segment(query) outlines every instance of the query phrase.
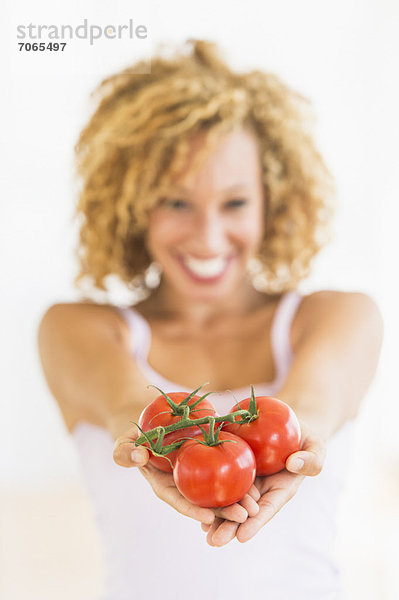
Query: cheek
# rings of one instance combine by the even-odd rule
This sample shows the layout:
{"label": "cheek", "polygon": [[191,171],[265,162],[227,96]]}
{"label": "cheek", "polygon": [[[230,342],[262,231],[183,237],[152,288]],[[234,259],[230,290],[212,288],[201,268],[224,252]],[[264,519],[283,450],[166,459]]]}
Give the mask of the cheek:
{"label": "cheek", "polygon": [[164,248],[170,247],[178,243],[186,237],[187,237],[187,226],[182,223],[176,223],[176,219],[163,216],[158,218],[155,214],[149,221],[146,239],[149,252],[154,256],[155,255]]}
{"label": "cheek", "polygon": [[239,238],[243,246],[245,246],[249,249],[257,249],[261,243],[263,236],[264,230],[263,219],[261,215],[257,215],[254,219],[252,215],[245,218],[240,221],[239,227],[237,227],[237,238]]}

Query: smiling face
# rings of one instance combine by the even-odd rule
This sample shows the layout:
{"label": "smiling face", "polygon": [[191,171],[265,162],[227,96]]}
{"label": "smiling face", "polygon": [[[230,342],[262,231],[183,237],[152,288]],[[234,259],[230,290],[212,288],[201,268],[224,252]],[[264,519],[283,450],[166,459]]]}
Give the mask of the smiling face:
{"label": "smiling face", "polygon": [[[262,240],[264,223],[264,200],[258,149],[254,135],[248,129],[238,129],[224,137],[192,176],[182,184],[182,177],[177,178],[169,192],[150,213],[147,235],[147,246],[151,257],[161,265],[163,274],[161,284],[186,300],[201,301],[216,300],[235,293],[246,280],[246,266],[249,259],[255,255]],[[204,133],[194,137],[188,158],[188,168],[196,153],[205,143]]]}

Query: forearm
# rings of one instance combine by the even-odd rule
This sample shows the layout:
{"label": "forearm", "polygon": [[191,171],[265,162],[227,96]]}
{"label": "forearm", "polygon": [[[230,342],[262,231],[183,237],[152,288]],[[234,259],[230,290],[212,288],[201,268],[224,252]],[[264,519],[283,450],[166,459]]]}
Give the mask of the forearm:
{"label": "forearm", "polygon": [[112,323],[106,323],[102,315],[95,315],[94,319],[87,312],[83,315],[72,306],[64,310],[54,310],[44,317],[39,328],[39,351],[45,377],[52,394],[61,407],[65,407],[75,414],[90,418],[100,423],[114,435],[130,427],[129,421],[137,421],[141,411],[156,395],[156,391],[147,388],[149,382],[143,376]]}
{"label": "forearm", "polygon": [[346,408],[342,402],[337,402],[337,398],[331,396],[323,389],[318,393],[314,390],[310,391],[309,389],[297,390],[293,393],[289,390],[281,390],[277,397],[292,407],[300,422],[305,424],[311,428],[312,432],[325,442],[349,419],[354,417]]}
{"label": "forearm", "polygon": [[298,343],[292,367],[284,384],[277,395],[292,406],[299,418],[311,426],[313,431],[327,441],[347,420],[353,418],[357,415],[363,398],[374,376],[378,361],[382,339],[382,322],[380,314],[376,306],[369,298],[359,294],[341,294],[335,301],[321,307],[317,302],[310,306],[311,311],[305,333]]}
{"label": "forearm", "polygon": [[309,360],[306,353],[301,354],[294,363],[288,378],[278,394],[279,398],[289,404],[294,410],[298,418],[310,426],[313,432],[326,441],[349,419],[354,417],[357,411],[356,406],[360,405],[360,395],[358,390],[357,403],[354,402],[353,391],[349,381],[350,375],[341,365],[340,357],[326,350],[320,354],[312,356],[313,360]]}
{"label": "forearm", "polygon": [[[108,417],[105,422],[105,427],[110,433],[114,440],[124,434],[130,429],[135,427],[134,423],[138,423],[140,415],[144,407],[145,406],[140,406],[136,403],[131,403],[124,407],[125,408],[114,409],[110,412]],[[140,432],[136,427],[138,438],[141,434]],[[148,401],[148,403],[155,398],[152,396]]]}

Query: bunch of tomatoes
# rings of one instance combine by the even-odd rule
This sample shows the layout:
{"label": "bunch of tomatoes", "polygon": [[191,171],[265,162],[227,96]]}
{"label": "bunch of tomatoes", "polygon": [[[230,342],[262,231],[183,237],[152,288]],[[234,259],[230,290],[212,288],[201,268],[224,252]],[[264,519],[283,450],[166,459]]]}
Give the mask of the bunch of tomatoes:
{"label": "bunch of tomatoes", "polygon": [[279,399],[268,396],[255,396],[251,385],[251,396],[238,403],[234,404],[228,415],[220,416],[207,398],[210,392],[201,396],[197,394],[201,386],[190,394],[175,392],[167,394],[158,388],[161,394],[144,409],[139,418],[139,428],[143,435],[135,443],[147,447],[151,454],[149,462],[162,471],[173,473],[175,483],[181,494],[191,502],[202,507],[224,507],[241,500],[251,487],[256,477],[270,475],[282,470],[289,455],[300,449],[301,441],[300,425],[292,408]]}

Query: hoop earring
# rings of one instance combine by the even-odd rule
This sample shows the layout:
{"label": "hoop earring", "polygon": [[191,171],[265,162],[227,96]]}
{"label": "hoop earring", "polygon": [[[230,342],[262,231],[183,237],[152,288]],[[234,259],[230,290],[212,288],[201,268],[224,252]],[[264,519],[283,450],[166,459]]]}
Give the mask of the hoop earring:
{"label": "hoop earring", "polygon": [[162,269],[161,265],[157,262],[153,261],[146,270],[144,274],[145,285],[150,289],[154,289],[158,287],[160,283],[162,274]]}
{"label": "hoop earring", "polygon": [[262,266],[260,259],[256,257],[251,257],[247,262],[246,266],[246,270],[248,275],[251,279],[252,280],[263,271]]}
{"label": "hoop earring", "polygon": [[267,281],[265,277],[264,268],[260,259],[256,257],[248,259],[247,266],[247,273],[250,280],[254,288],[258,291],[265,293],[267,293],[268,289]]}

